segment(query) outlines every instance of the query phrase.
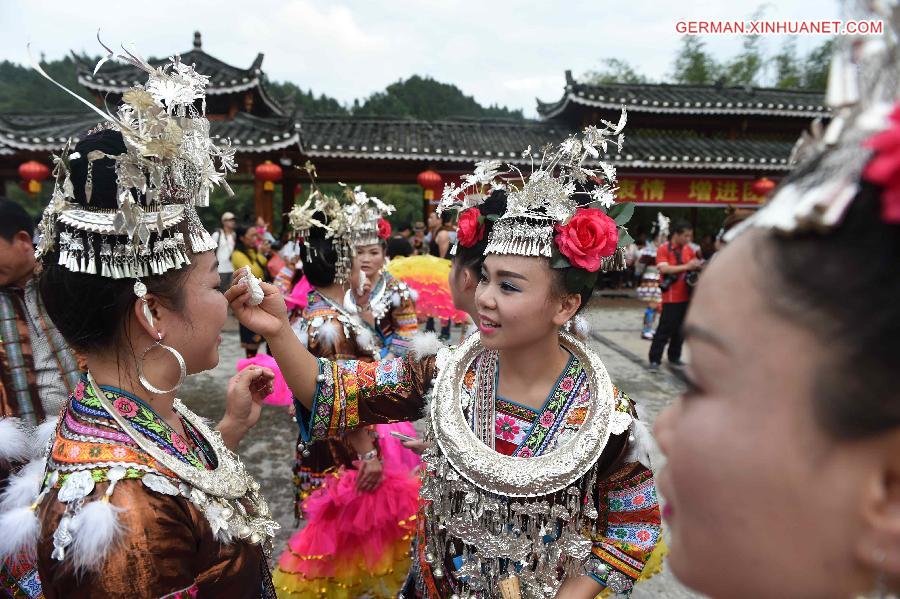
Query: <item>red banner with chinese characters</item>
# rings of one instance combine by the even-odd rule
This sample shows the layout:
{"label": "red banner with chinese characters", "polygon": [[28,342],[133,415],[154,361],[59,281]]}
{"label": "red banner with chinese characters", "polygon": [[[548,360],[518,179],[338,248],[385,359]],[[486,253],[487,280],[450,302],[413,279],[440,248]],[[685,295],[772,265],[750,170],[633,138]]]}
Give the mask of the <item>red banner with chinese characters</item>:
{"label": "red banner with chinese characters", "polygon": [[631,175],[620,175],[617,180],[618,185],[617,200],[634,202],[640,206],[656,205],[663,206],[714,206],[757,207],[763,204],[765,196],[756,194],[753,190],[754,178],[710,176],[668,176],[647,174],[639,176]]}

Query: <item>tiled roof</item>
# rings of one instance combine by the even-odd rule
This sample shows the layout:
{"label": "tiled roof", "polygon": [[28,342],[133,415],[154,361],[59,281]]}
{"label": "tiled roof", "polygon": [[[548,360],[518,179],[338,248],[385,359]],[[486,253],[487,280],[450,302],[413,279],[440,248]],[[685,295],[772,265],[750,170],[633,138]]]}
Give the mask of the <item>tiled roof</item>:
{"label": "tiled roof", "polygon": [[[241,92],[257,88],[263,99],[276,115],[284,115],[285,111],[268,93],[262,83],[263,73],[261,69],[264,55],[259,52],[249,68],[244,69],[230,65],[210,55],[203,51],[199,32],[196,32],[193,50],[180,54],[181,61],[186,64],[192,64],[198,72],[211,78],[205,92],[210,96],[221,95]],[[146,83],[147,74],[130,64],[110,62],[103,63],[97,74],[93,73],[94,65],[80,64],[78,71],[78,82],[83,86],[98,93],[123,93],[132,87]],[[161,66],[168,62],[168,58],[147,60],[155,67]]]}
{"label": "tiled roof", "polygon": [[493,158],[508,160],[517,159],[528,145],[536,148],[548,143],[556,143],[570,133],[565,125],[532,121],[501,121],[461,120],[425,121],[405,119],[343,117],[311,117],[300,119],[303,152],[311,157],[367,158],[381,158],[403,160],[431,160],[469,162]]}
{"label": "tiled roof", "polygon": [[[536,150],[548,143],[556,144],[572,132],[560,122],[452,120],[428,122],[412,120],[345,117],[301,118],[301,144],[304,155],[314,158],[382,159],[469,163],[494,158],[509,162],[525,163],[520,154],[528,145]],[[612,152],[603,157],[621,167],[638,168],[752,170],[788,170],[788,159],[794,143],[788,141],[741,139],[735,140],[686,136],[679,133],[666,133],[629,135],[626,129],[626,139],[621,153]]]}
{"label": "tiled roof", "polygon": [[[57,151],[70,136],[75,142],[98,123],[98,118],[86,113],[50,113],[29,115],[13,114],[0,115],[0,152],[4,149],[39,151]],[[262,152],[295,147],[299,140],[297,123],[287,118],[262,118],[238,112],[234,120],[222,121],[210,121],[212,135],[230,139],[239,152]]]}
{"label": "tiled roof", "polygon": [[624,104],[629,112],[643,112],[665,114],[730,115],[742,115],[813,118],[830,116],[830,111],[824,104],[824,95],[818,92],[748,87],[728,87],[712,85],[636,84],[597,84],[579,83],[572,78],[571,72],[567,71],[565,92],[562,98],[554,103],[538,102],[538,112],[543,118],[551,119],[562,113],[571,104],[618,111]]}

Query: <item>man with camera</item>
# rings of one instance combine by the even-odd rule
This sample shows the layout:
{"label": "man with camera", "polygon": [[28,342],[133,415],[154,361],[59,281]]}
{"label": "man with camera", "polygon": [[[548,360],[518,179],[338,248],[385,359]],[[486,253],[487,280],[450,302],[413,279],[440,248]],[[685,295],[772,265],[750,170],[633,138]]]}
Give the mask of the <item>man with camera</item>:
{"label": "man with camera", "polygon": [[667,358],[672,366],[682,366],[681,355],[683,342],[682,327],[689,304],[691,292],[703,263],[696,255],[690,244],[693,232],[692,228],[687,222],[678,222],[671,228],[668,242],[660,245],[657,251],[656,264],[661,277],[660,286],[662,293],[662,310],[658,326],[653,338],[649,353],[649,366],[652,371],[659,368],[664,350],[668,344]]}

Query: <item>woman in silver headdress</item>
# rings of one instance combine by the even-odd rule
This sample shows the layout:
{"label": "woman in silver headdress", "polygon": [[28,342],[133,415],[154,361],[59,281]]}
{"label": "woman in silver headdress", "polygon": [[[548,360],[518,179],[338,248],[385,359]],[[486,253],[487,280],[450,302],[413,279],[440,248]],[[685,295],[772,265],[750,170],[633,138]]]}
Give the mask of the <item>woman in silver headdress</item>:
{"label": "woman in silver headdress", "polygon": [[360,272],[359,280],[352,282],[355,287],[347,292],[344,304],[349,311],[359,314],[373,326],[381,340],[382,350],[381,357],[402,357],[408,352],[418,328],[415,300],[415,293],[406,283],[395,278],[385,269],[386,241],[391,235],[391,227],[385,217],[394,211],[394,207],[383,203],[378,198],[368,195],[358,187],[346,192],[352,212],[353,244],[354,257]]}
{"label": "woman in silver headdress", "polygon": [[[576,207],[574,186],[595,174],[583,165],[593,147],[616,142],[623,122],[602,131],[592,128],[565,141],[520,188],[510,188],[507,212],[492,225],[476,295],[481,330],[456,349],[369,364],[351,362],[339,365],[304,354],[286,330],[283,302],[274,287],[266,286],[262,304],[248,307],[246,287],[238,284],[226,293],[239,320],[265,336],[300,404],[311,411],[299,418],[313,438],[325,438],[366,423],[414,419],[425,413],[431,447],[425,451],[426,471],[420,496],[425,501],[418,520],[414,569],[416,596],[592,597],[602,592],[629,592],[637,580],[654,569],[648,563],[660,539],[659,511],[647,455],[646,434],[634,417],[633,403],[614,388],[598,356],[563,329],[589,298],[599,270],[622,267],[618,242],[628,241],[604,209]],[[445,191],[444,208],[460,208],[461,245],[472,245],[485,235],[484,216],[471,201],[490,187],[504,186],[498,163],[484,163],[464,182],[465,188]],[[604,204],[615,217],[624,208],[613,205],[612,183],[590,191],[593,200]],[[609,181],[615,173],[603,164]]]}
{"label": "woman in silver headdress", "polygon": [[258,487],[234,452],[241,438],[259,417],[260,404],[271,384],[272,371],[252,366],[230,380],[224,416],[215,431],[174,396],[186,375],[215,367],[227,306],[216,284],[215,244],[203,227],[194,207],[207,204],[209,190],[233,170],[232,151],[208,138],[209,124],[193,102],[203,99],[206,78],[177,60],[158,70],[132,56],[129,61],[150,73],[148,84],[130,89],[115,115],[98,111],[108,122],[56,157],[56,188],[42,219],[39,252],[43,265],[39,292],[66,341],[86,358],[87,369],[68,400],[41,457],[23,468],[8,484],[0,508],[0,560],[36,560],[44,597],[274,597],[266,556],[277,528]]}

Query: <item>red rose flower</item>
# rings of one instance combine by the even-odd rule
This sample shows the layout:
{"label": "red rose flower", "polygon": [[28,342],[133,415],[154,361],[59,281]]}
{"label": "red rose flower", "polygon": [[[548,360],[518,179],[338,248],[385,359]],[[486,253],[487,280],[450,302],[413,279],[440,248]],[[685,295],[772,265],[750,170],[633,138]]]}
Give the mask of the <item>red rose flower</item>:
{"label": "red rose flower", "polygon": [[890,128],[869,138],[864,145],[875,150],[875,155],[866,167],[863,173],[863,178],[884,188],[882,196],[882,219],[887,223],[900,224],[900,105],[899,103],[889,117],[892,124]]}
{"label": "red rose flower", "polygon": [[485,226],[483,222],[479,222],[481,214],[478,208],[472,207],[462,212],[459,217],[457,225],[457,237],[458,243],[464,247],[472,247],[483,238],[485,230]]}
{"label": "red rose flower", "polygon": [[389,238],[392,232],[392,228],[389,222],[386,219],[382,218],[378,220],[377,229],[377,236],[381,239],[385,240]]}
{"label": "red rose flower", "polygon": [[561,253],[568,259],[572,266],[583,269],[589,272],[597,272],[600,268],[602,258],[613,255],[617,247],[618,241],[618,235],[617,226],[613,220],[601,210],[596,208],[579,208],[567,225],[556,225],[555,242]]}

